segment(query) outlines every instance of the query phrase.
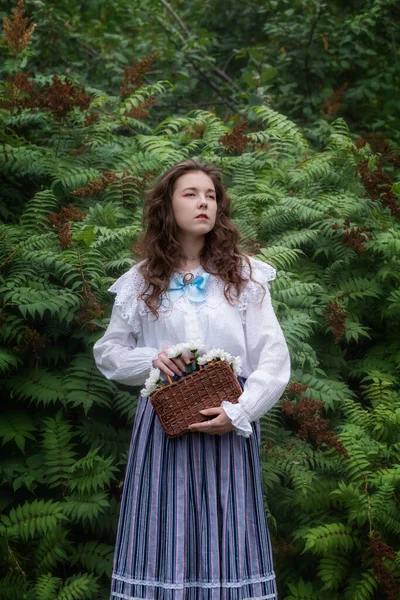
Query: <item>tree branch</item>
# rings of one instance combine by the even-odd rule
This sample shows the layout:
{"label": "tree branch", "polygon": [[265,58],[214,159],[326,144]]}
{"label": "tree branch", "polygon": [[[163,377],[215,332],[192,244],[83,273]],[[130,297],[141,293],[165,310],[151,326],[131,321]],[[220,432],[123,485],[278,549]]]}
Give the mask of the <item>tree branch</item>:
{"label": "tree branch", "polygon": [[160,0],[160,1],[163,5],[170,13],[185,32],[188,37],[192,36],[189,30],[186,25],[179,16],[169,4],[166,0]]}
{"label": "tree branch", "polygon": [[317,14],[312,24],[310,32],[308,41],[305,47],[304,67],[307,91],[308,98],[311,99],[311,90],[309,78],[310,73],[309,68],[309,56],[308,51],[313,41],[314,33],[320,17],[322,9],[322,0],[318,0]]}
{"label": "tree branch", "polygon": [[[192,34],[187,26],[181,18],[166,0],[159,0],[163,5],[170,13],[188,37],[191,37]],[[240,87],[224,72],[226,71],[218,68],[219,67],[215,67],[211,69],[215,74],[228,83],[237,89]],[[185,39],[179,31],[174,30],[184,44],[186,41]]]}
{"label": "tree branch", "polygon": [[[174,45],[176,49],[182,51],[186,59],[198,74],[200,78],[208,84],[228,107],[234,112],[238,112],[238,110],[235,106],[231,104],[221,92],[219,88],[195,62],[186,54],[181,50],[171,35],[169,30],[166,26],[164,22],[160,22],[160,18],[156,18],[165,30],[170,41]],[[176,33],[175,29],[172,30]]]}

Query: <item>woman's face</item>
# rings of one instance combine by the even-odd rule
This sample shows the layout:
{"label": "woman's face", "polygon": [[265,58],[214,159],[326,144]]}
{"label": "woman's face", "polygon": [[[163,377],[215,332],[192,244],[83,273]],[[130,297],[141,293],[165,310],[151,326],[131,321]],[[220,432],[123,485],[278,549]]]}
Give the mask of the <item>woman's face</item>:
{"label": "woman's face", "polygon": [[[213,229],[215,224],[217,209],[216,193],[213,182],[210,177],[201,171],[191,171],[179,177],[176,182],[172,198],[172,209],[178,227],[182,232],[196,235],[204,235]],[[203,214],[208,218],[206,219],[198,217]]]}

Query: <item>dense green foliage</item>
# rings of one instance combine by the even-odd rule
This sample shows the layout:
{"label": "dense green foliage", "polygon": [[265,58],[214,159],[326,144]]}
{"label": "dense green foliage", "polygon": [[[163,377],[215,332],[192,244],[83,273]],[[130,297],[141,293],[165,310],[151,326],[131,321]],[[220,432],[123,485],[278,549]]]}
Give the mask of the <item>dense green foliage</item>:
{"label": "dense green foliage", "polygon": [[[215,108],[218,115],[225,117],[236,112],[246,114],[246,106],[267,104],[309,129],[307,134],[320,140],[319,130],[327,119],[332,120],[337,116],[344,117],[354,131],[376,131],[393,137],[400,132],[400,110],[398,92],[400,83],[399,32],[400,6],[396,0],[267,0],[213,2],[201,0],[120,0],[113,2],[84,0],[27,0],[26,5],[41,34],[33,39],[30,67],[44,75],[75,75],[82,82],[111,92],[119,88],[124,67],[146,55],[158,52],[157,63],[147,77],[147,84],[166,78],[175,87],[153,107],[154,123],[171,114],[184,114],[191,108]],[[15,4],[15,0],[4,0],[0,17],[7,15]]]}
{"label": "dense green foliage", "polygon": [[[233,202],[232,215],[243,235],[244,248],[277,267],[279,275],[271,287],[274,304],[291,350],[293,370],[285,399],[262,420],[263,437],[262,460],[268,510],[281,600],[395,600],[399,591],[400,469],[399,325],[400,321],[400,228],[394,169],[399,161],[395,146],[379,139],[381,154],[373,153],[369,144],[352,136],[342,119],[317,129],[322,150],[313,150],[299,126],[266,105],[241,108],[249,124],[247,138],[213,113],[201,110],[166,118],[155,126],[140,117],[146,98],[170,98],[170,86],[165,81],[134,87],[120,96],[99,86],[84,90],[50,78],[53,57],[49,56],[48,73],[35,72],[31,80],[22,77],[13,89],[5,83],[0,100],[1,139],[0,156],[0,356],[2,412],[0,421],[1,453],[1,557],[0,597],[5,600],[78,600],[107,598],[120,495],[136,401],[133,391],[108,381],[97,371],[92,358],[92,344],[106,327],[112,301],[106,288],[136,260],[135,246],[141,225],[142,191],[147,184],[168,166],[190,155],[220,164]],[[21,69],[20,58],[11,58],[5,69]]]}

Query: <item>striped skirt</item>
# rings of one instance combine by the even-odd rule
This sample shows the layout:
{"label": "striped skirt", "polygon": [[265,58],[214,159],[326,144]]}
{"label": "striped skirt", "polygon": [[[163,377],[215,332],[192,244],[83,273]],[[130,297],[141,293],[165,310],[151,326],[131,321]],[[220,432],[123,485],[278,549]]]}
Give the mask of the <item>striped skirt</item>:
{"label": "striped skirt", "polygon": [[[170,440],[165,434],[148,399],[140,397],[131,442],[124,486],[115,551],[110,600],[238,600],[261,599],[277,600],[277,595],[269,535],[264,510],[259,450],[260,431],[259,422],[252,423],[253,433],[248,439],[231,432],[221,436],[193,432]],[[245,380],[239,377],[242,387]]]}

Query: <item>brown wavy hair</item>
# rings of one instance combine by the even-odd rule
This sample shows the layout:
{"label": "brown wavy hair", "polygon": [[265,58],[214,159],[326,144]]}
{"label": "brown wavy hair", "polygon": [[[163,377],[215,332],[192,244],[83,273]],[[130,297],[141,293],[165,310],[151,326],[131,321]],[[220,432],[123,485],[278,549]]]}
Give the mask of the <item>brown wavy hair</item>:
{"label": "brown wavy hair", "polygon": [[[250,260],[240,247],[240,234],[229,217],[231,204],[225,188],[219,168],[215,165],[191,159],[187,159],[174,165],[166,171],[146,194],[143,215],[143,233],[137,246],[140,257],[144,262],[138,268],[144,278],[146,286],[140,297],[158,319],[158,312],[164,292],[168,289],[171,275],[180,269],[181,249],[177,236],[178,228],[173,214],[172,198],[176,182],[180,176],[191,171],[201,171],[211,178],[215,187],[217,206],[216,220],[213,229],[205,235],[205,242],[200,257],[201,264],[205,271],[221,278],[225,283],[224,293],[228,302],[233,304],[235,294],[239,296],[246,283],[250,280],[259,284],[265,290],[263,286],[253,278]],[[249,269],[249,279],[242,276],[242,269],[246,262]]]}

